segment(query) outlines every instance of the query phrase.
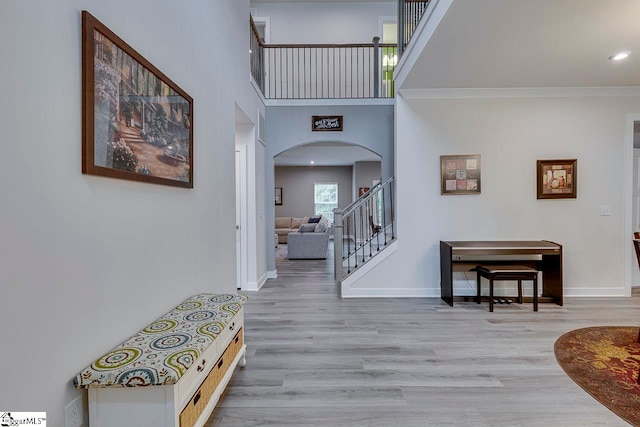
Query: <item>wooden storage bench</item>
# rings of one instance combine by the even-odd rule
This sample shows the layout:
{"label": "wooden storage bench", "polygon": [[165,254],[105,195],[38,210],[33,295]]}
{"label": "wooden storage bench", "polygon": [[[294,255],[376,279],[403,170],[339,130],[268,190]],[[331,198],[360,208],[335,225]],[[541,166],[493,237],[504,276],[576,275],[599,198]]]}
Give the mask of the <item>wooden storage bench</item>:
{"label": "wooden storage bench", "polygon": [[245,293],[235,294],[199,294],[190,298],[94,362],[77,375],[74,381],[77,388],[88,388],[90,427],[200,427],[205,424],[229,381],[237,364],[244,367],[246,351],[243,333],[243,307],[248,298]]}

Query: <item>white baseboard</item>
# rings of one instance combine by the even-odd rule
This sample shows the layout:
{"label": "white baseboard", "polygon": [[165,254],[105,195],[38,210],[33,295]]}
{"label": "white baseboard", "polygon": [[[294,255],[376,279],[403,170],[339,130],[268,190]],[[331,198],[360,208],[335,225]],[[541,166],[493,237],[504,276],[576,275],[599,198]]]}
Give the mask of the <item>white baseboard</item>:
{"label": "white baseboard", "polygon": [[274,279],[278,277],[277,270],[272,270],[274,271],[267,271],[267,278],[270,279]]}
{"label": "white baseboard", "polygon": [[440,289],[426,288],[355,288],[351,287],[347,288],[342,288],[342,298],[436,298],[440,299]]}
{"label": "white baseboard", "polygon": [[266,273],[256,282],[251,282],[251,281],[247,283],[247,291],[258,291],[266,282],[267,278],[267,274]]}
{"label": "white baseboard", "polygon": [[616,288],[565,288],[563,293],[565,297],[623,297],[627,296],[626,292],[624,287],[620,287]]}
{"label": "white baseboard", "polygon": [[[342,298],[401,298],[405,297],[410,298],[441,298],[441,293],[439,288],[366,288],[342,287]],[[626,297],[625,288],[574,288],[574,289],[564,289],[564,297],[598,298],[599,297]],[[500,292],[495,295],[499,296],[504,292]],[[465,296],[473,296],[474,294],[470,293]]]}

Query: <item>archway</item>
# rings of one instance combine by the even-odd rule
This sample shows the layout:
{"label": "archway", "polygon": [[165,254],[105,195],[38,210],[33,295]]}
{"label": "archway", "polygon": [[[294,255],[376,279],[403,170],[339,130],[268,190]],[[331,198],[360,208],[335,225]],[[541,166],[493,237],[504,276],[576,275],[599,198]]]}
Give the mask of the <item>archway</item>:
{"label": "archway", "polygon": [[[274,230],[275,264],[287,257],[287,237],[289,232],[297,231],[301,223],[311,216],[321,214],[327,218],[331,227],[333,220],[333,209],[339,207],[344,208],[382,179],[382,157],[371,150],[358,145],[341,141],[316,141],[297,145],[281,152],[274,156],[275,212]],[[329,253],[331,254],[332,240],[329,244]]]}

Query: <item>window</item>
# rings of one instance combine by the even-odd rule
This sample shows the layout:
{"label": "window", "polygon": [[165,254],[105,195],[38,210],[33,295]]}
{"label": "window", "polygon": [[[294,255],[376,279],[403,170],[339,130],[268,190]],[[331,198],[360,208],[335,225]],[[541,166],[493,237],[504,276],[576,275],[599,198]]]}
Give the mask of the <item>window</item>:
{"label": "window", "polygon": [[320,214],[328,218],[331,223],[333,223],[334,217],[333,210],[338,207],[338,183],[314,183],[314,210],[316,215]]}

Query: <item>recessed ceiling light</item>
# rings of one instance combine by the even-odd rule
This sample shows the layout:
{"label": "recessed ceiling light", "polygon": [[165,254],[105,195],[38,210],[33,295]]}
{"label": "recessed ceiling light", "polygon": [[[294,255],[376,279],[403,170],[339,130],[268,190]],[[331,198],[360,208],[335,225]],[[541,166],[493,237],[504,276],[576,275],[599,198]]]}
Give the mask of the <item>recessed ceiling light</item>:
{"label": "recessed ceiling light", "polygon": [[619,61],[625,59],[629,56],[630,52],[620,52],[616,54],[609,57],[609,59],[615,61]]}
{"label": "recessed ceiling light", "polygon": [[312,159],[310,162],[311,165],[315,164],[315,163]]}

